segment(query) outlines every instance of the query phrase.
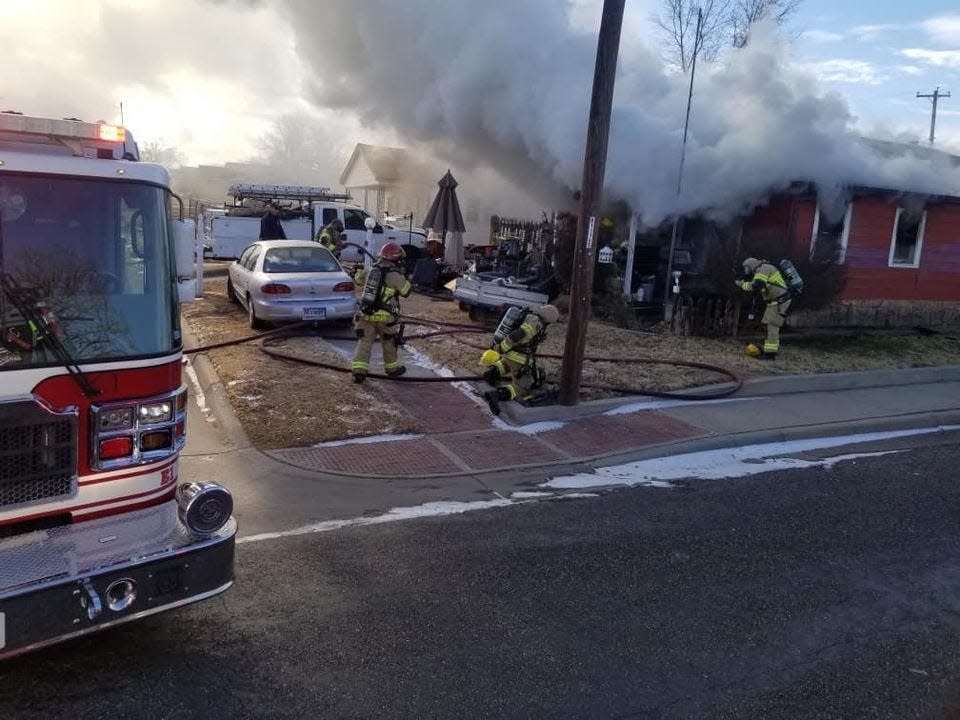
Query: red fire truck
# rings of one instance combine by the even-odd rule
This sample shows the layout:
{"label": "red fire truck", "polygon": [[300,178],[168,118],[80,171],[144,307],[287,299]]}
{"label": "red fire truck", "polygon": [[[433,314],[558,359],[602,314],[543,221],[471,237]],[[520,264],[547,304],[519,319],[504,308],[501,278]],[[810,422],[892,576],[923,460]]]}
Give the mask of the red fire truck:
{"label": "red fire truck", "polygon": [[235,523],[230,492],[215,483],[178,483],[178,454],[186,440],[187,390],[181,378],[182,347],[178,279],[191,274],[194,244],[191,222],[173,219],[176,202],[164,167],[139,162],[137,145],[126,129],[101,123],[36,118],[0,112],[0,659],[217,595],[232,585]]}

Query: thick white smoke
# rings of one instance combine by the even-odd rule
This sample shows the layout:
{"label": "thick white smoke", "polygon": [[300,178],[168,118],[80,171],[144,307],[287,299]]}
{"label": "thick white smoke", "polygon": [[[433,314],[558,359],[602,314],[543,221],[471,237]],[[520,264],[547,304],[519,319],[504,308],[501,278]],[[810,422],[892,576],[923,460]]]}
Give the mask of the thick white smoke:
{"label": "thick white smoke", "polygon": [[[310,98],[319,105],[357,111],[366,121],[391,124],[408,141],[430,143],[480,165],[490,165],[533,192],[579,186],[597,31],[578,31],[569,22],[570,4],[564,0],[489,0],[485,3],[396,0],[287,0],[282,11],[296,34],[298,53],[310,64]],[[960,172],[951,166],[909,155],[891,159],[858,142],[849,110],[842,97],[821,93],[813,79],[790,66],[787,49],[773,26],[757,28],[747,49],[729,53],[724,62],[703,68],[697,82],[683,193],[678,199],[676,188],[687,85],[684,77],[667,72],[657,54],[627,34],[622,42],[607,170],[607,188],[636,207],[651,225],[681,210],[708,209],[721,216],[735,213],[795,180],[811,180],[829,195],[846,185],[869,185],[932,193],[960,193]]]}

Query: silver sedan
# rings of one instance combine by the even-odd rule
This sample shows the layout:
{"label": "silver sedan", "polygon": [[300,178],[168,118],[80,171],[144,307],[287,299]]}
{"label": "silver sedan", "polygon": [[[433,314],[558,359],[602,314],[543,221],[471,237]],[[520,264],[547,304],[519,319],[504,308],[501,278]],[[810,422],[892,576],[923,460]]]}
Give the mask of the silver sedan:
{"label": "silver sedan", "polygon": [[228,271],[228,297],[246,308],[251,328],[260,329],[267,322],[285,322],[307,320],[347,321],[354,317],[357,306],[354,283],[330,252],[315,242],[298,240],[257,241],[245,249],[238,260],[231,264]]}

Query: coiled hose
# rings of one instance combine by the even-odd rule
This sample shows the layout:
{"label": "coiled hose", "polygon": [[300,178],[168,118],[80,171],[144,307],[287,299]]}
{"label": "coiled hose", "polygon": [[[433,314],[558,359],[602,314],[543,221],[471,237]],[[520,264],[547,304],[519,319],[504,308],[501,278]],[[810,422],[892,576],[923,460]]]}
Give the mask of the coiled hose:
{"label": "coiled hose", "polygon": [[[668,359],[610,357],[602,356],[585,356],[584,361],[639,365],[660,365],[696,369],[716,373],[728,379],[730,384],[705,393],[689,393],[593,383],[581,383],[581,387],[625,394],[638,395],[674,400],[695,401],[714,400],[731,396],[741,389],[744,380],[731,369],[705,363]],[[273,358],[347,374],[352,374],[351,368],[318,360],[306,358],[276,349],[276,344],[290,338],[316,334],[311,332],[303,332],[304,328],[317,325],[312,321],[303,321],[265,332],[186,350],[185,354],[189,355],[256,341],[260,350]],[[488,333],[490,328],[473,324],[447,322],[413,316],[401,316],[402,320],[409,324],[438,328],[406,338],[407,342],[440,336],[448,336],[457,341],[479,350],[486,350],[487,346],[469,342],[458,335]],[[382,373],[368,373],[366,378],[399,382],[428,383],[483,382],[483,377],[476,375],[438,377],[389,376]],[[322,336],[327,340],[357,341],[353,335],[340,337]],[[537,357],[551,359],[562,359],[561,355],[540,353]]]}

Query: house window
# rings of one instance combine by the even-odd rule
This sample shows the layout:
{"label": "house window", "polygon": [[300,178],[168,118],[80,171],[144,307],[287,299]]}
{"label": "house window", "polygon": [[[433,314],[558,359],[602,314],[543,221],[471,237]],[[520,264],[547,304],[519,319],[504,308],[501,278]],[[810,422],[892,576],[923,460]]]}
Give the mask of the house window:
{"label": "house window", "polygon": [[926,212],[906,209],[899,206],[896,214],[888,263],[890,267],[901,267],[914,268],[919,267],[926,217]]}
{"label": "house window", "polygon": [[816,209],[810,248],[810,257],[813,258],[818,248],[833,248],[837,253],[837,262],[843,265],[845,261],[851,226],[853,203],[846,203],[845,210],[835,217],[831,218],[821,211],[819,203]]}

